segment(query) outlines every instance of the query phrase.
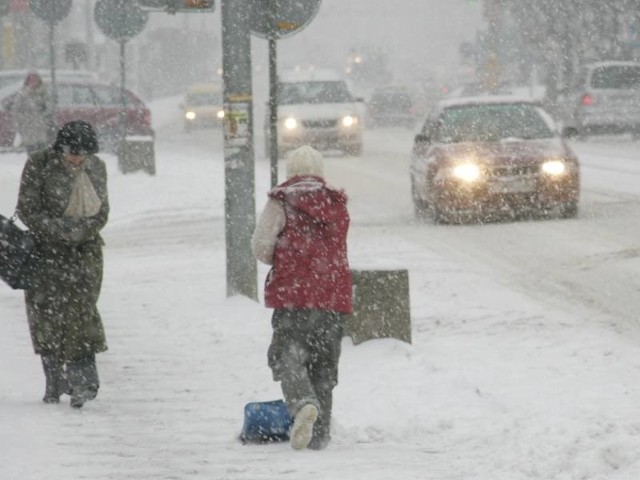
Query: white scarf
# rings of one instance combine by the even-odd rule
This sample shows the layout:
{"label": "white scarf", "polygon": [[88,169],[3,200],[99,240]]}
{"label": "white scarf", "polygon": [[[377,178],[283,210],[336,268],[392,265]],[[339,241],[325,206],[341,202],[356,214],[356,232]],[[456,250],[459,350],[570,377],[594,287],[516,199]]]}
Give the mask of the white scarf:
{"label": "white scarf", "polygon": [[100,210],[102,202],[98,196],[89,177],[83,168],[75,176],[72,190],[67,208],[63,215],[75,218],[91,217],[97,214]]}

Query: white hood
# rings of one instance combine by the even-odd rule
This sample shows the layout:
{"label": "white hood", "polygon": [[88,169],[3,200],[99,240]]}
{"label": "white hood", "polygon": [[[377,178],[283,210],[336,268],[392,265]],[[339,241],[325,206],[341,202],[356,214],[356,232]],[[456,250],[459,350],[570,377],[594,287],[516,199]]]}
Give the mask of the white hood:
{"label": "white hood", "polygon": [[325,103],[323,104],[307,104],[283,105],[278,107],[278,115],[279,119],[284,119],[292,116],[298,119],[336,119],[348,115],[358,115],[358,111],[355,105],[351,103]]}

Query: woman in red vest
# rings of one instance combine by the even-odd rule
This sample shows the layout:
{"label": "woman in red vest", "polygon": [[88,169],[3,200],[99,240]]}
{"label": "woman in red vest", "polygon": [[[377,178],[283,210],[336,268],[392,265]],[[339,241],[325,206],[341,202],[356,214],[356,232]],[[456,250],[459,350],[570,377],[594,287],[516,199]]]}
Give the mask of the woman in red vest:
{"label": "woman in red vest", "polygon": [[322,449],[329,443],[332,402],[332,391],[338,381],[338,367],[345,316],[352,312],[352,286],[347,254],[347,234],[350,220],[346,205],[347,198],[343,191],[328,186],[323,178],[323,163],[321,154],[308,145],[291,152],[287,160],[287,179],[268,193],[268,201],[261,215],[252,239],[252,250],[257,259],[272,266],[266,280],[264,293],[266,306],[274,309],[272,320],[273,335],[268,354],[268,361],[275,381],[280,381],[287,406],[294,421],[291,432],[291,444],[294,449]]}

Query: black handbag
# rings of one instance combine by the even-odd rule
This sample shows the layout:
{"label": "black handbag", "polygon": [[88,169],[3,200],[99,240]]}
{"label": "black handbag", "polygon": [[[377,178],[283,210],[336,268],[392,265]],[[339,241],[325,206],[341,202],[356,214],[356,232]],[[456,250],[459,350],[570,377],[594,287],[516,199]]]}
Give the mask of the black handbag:
{"label": "black handbag", "polygon": [[14,218],[7,218],[0,214],[0,279],[9,285],[12,289],[28,289],[35,278],[38,255],[36,242],[32,234],[16,225]]}

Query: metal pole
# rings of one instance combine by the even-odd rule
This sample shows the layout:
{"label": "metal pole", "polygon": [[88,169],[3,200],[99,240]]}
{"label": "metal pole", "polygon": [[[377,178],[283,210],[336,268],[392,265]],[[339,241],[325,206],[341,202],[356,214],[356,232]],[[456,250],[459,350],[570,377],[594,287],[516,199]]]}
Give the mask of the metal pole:
{"label": "metal pole", "polygon": [[120,142],[124,141],[126,134],[126,117],[125,119],[126,109],[125,87],[126,83],[126,64],[125,60],[126,46],[126,41],[121,39],[119,43],[120,45],[120,110],[119,114]]}
{"label": "metal pole", "polygon": [[255,225],[255,176],[253,133],[253,111],[250,30],[246,3],[235,0],[221,0],[223,77],[223,87],[225,114],[224,130],[225,200],[226,277],[227,285],[227,296],[242,295],[257,300],[257,265],[251,251],[250,241]]}
{"label": "metal pole", "polygon": [[52,20],[49,24],[49,46],[50,64],[52,85],[51,100],[52,114],[52,118],[56,118],[58,100],[56,80],[56,73],[55,50],[55,24]]}
{"label": "metal pole", "polygon": [[271,33],[268,40],[269,60],[269,106],[270,132],[269,136],[270,140],[269,145],[270,166],[271,178],[271,188],[275,187],[278,183],[278,116],[277,93],[277,52],[276,29],[276,0],[269,0],[268,9],[268,20]]}

